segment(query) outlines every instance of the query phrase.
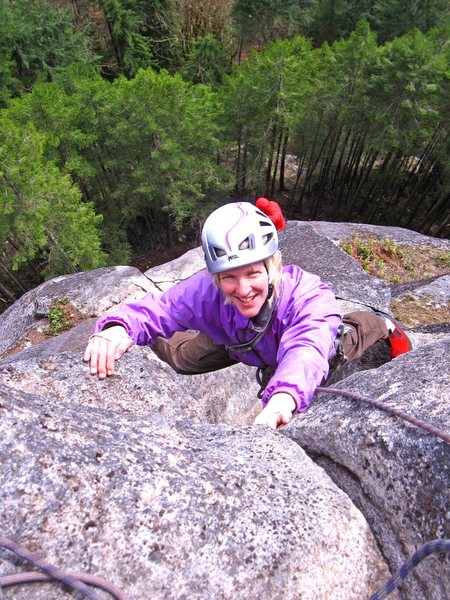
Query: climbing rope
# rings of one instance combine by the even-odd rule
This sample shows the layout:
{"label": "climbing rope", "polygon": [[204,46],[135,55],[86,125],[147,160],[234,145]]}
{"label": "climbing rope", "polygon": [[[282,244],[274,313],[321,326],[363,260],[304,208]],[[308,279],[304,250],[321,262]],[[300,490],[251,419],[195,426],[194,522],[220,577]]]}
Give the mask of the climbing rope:
{"label": "climbing rope", "polygon": [[15,585],[38,582],[58,581],[75,591],[79,592],[90,600],[101,600],[99,596],[88,587],[88,585],[101,589],[107,592],[116,600],[128,600],[123,592],[102,578],[86,574],[70,572],[61,570],[57,567],[41,559],[16,542],[0,534],[0,546],[5,548],[20,557],[38,567],[42,572],[32,571],[3,576],[0,577],[0,598],[2,588],[4,588]]}
{"label": "climbing rope", "polygon": [[[87,574],[62,571],[53,565],[42,560],[12,540],[0,535],[0,545],[37,566],[45,572],[33,571],[4,576],[0,577],[0,598],[2,589],[10,586],[38,582],[47,582],[57,580],[76,591],[80,592],[90,600],[100,600],[98,596],[84,584],[91,585],[107,592],[116,600],[128,600],[122,591],[101,578]],[[425,558],[432,553],[450,552],[450,539],[439,539],[430,541],[424,544],[406,561],[402,565],[396,574],[379,590],[368,599],[370,600],[383,600],[399,587],[412,570]]]}
{"label": "climbing rope", "polygon": [[343,396],[355,400],[364,402],[395,416],[400,418],[432,434],[441,439],[450,445],[450,434],[440,430],[432,425],[422,420],[412,416],[381,401],[369,398],[365,396],[336,388],[329,388],[320,386],[316,388],[317,392]]}
{"label": "climbing rope", "polygon": [[431,553],[450,552],[450,539],[437,539],[425,543],[406,561],[402,565],[399,570],[386,584],[386,585],[370,597],[369,600],[382,600],[392,593],[395,589],[399,587],[403,581],[411,571],[414,568],[425,558]]}

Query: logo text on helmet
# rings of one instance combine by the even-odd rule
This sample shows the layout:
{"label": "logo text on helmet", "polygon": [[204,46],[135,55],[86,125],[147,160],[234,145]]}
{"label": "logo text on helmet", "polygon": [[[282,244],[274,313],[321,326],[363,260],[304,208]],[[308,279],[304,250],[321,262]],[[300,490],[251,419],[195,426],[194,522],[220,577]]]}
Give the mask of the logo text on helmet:
{"label": "logo text on helmet", "polygon": [[238,255],[230,255],[232,256],[228,256],[228,261],[230,261],[238,258]]}

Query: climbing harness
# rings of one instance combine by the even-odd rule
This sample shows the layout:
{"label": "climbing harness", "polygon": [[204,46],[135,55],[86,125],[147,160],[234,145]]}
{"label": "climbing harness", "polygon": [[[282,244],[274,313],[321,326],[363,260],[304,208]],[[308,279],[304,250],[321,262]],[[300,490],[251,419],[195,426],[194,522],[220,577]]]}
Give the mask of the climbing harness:
{"label": "climbing harness", "polygon": [[379,590],[368,599],[371,600],[382,600],[392,593],[395,589],[399,587],[408,574],[425,558],[431,553],[450,552],[450,539],[437,539],[425,543],[406,561],[401,566],[397,573]]}
{"label": "climbing harness", "polygon": [[5,548],[20,557],[38,567],[42,571],[31,571],[3,576],[0,576],[0,598],[2,598],[2,589],[10,586],[37,582],[47,582],[58,581],[75,591],[80,592],[86,598],[90,600],[101,600],[98,594],[91,590],[88,586],[92,586],[101,589],[109,594],[116,600],[128,600],[123,592],[102,578],[86,574],[74,572],[64,571],[53,565],[41,559],[16,542],[7,537],[0,535],[0,547]]}

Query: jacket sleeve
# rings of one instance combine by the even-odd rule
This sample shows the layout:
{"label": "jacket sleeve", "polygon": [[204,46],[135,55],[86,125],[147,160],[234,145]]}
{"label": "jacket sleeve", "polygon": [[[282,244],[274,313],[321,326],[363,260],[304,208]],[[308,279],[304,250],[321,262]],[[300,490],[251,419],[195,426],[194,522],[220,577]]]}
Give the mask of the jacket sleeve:
{"label": "jacket sleeve", "polygon": [[198,319],[195,308],[197,297],[202,297],[203,289],[208,287],[204,276],[201,272],[180,283],[175,285],[159,298],[150,292],[140,301],[125,304],[117,310],[100,318],[95,325],[95,332],[100,331],[106,327],[115,324],[123,325],[134,344],[143,345],[150,345],[159,337],[169,338],[176,332],[196,328]]}
{"label": "jacket sleeve", "polygon": [[298,413],[307,409],[316,388],[328,374],[330,353],[341,319],[337,303],[331,290],[317,278],[309,280],[309,290],[303,291],[300,297],[295,298],[295,293],[283,320],[283,329],[277,353],[277,368],[266,389],[263,398],[263,405],[266,405],[272,395],[279,392],[288,392],[296,401]]}

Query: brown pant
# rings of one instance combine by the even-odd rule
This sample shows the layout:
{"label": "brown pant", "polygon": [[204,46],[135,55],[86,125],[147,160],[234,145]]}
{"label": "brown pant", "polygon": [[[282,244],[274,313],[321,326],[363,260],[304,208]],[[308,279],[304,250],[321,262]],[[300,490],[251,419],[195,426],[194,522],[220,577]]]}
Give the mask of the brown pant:
{"label": "brown pant", "polygon": [[[190,375],[209,372],[230,366],[239,362],[230,358],[224,346],[217,344],[205,334],[189,332],[177,332],[169,339],[158,338],[152,347],[157,356],[172,367],[177,373]],[[383,319],[371,311],[358,311],[344,315],[343,320],[344,327],[343,346],[345,361],[350,362],[357,359],[373,344],[379,340],[387,338],[388,332]]]}

